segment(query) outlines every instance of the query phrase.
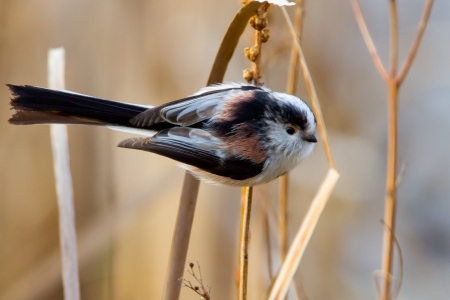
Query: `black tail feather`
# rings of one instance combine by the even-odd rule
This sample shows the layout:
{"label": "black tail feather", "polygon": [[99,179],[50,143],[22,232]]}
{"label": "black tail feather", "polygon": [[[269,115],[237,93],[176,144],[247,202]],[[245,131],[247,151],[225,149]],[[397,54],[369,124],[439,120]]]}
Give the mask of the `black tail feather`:
{"label": "black tail feather", "polygon": [[83,124],[112,125],[131,126],[129,120],[138,114],[146,110],[146,107],[137,105],[112,101],[64,91],[54,90],[31,86],[18,86],[7,84],[14,97],[11,100],[11,106],[16,112],[9,121],[12,124],[43,124],[48,123]]}

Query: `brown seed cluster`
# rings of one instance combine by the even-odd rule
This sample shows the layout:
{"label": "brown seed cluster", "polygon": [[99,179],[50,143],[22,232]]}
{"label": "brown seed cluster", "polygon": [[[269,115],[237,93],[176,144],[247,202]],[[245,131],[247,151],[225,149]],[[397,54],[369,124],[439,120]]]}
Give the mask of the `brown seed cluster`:
{"label": "brown seed cluster", "polygon": [[[250,47],[245,47],[244,52],[245,57],[253,63],[253,69],[243,69],[243,77],[247,82],[251,82],[257,86],[261,77],[259,64],[260,60],[261,52],[261,44],[267,42],[270,36],[269,31],[266,27],[268,23],[267,15],[267,11],[270,5],[266,3],[259,8],[254,16],[250,18],[249,23],[255,30],[255,44]],[[244,4],[248,3],[249,1],[242,0]]]}

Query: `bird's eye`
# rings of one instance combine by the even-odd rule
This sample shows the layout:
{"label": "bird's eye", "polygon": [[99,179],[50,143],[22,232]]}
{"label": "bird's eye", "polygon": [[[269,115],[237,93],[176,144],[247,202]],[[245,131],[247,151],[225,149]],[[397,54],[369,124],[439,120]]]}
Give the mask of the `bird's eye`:
{"label": "bird's eye", "polygon": [[292,135],[296,133],[296,129],[292,126],[288,126],[290,127],[286,127],[286,132],[290,135]]}

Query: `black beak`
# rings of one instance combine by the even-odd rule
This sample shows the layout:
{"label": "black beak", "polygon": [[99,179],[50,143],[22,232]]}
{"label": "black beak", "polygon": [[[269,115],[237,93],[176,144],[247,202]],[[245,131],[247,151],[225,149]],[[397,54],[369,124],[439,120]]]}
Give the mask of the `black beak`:
{"label": "black beak", "polygon": [[317,140],[314,134],[312,134],[307,136],[303,139],[305,140],[312,143],[316,143],[317,141]]}

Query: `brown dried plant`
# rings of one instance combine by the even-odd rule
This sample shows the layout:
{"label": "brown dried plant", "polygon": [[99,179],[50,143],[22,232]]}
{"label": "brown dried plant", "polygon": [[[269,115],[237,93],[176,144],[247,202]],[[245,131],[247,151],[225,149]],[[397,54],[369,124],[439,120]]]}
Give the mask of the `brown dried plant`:
{"label": "brown dried plant", "polygon": [[[254,36],[255,46],[244,48],[244,54],[249,60],[253,62],[252,69],[245,69],[243,72],[243,77],[247,82],[251,82],[256,86],[260,85],[261,73],[260,65],[262,48],[262,43],[267,42],[269,38],[269,33],[266,28],[267,24],[267,11],[270,5],[265,1],[258,9],[255,14],[250,18],[249,23],[255,30]],[[248,252],[250,232],[250,223],[252,200],[253,186],[242,188],[242,198],[241,221],[240,239],[239,262],[238,295],[238,299],[243,300],[247,299],[248,264]],[[243,4],[247,3],[245,0]]]}
{"label": "brown dried plant", "polygon": [[199,275],[196,274],[194,268],[195,264],[191,262],[189,262],[189,268],[185,270],[192,276],[199,285],[192,285],[191,281],[188,280],[184,278],[181,279],[182,283],[182,286],[186,287],[190,289],[199,295],[202,299],[206,300],[210,300],[211,298],[211,287],[208,285],[204,285],[202,276],[201,271],[200,265],[197,261],[197,264]]}
{"label": "brown dried plant", "polygon": [[427,0],[425,6],[415,39],[411,47],[402,69],[398,72],[397,68],[398,62],[398,31],[397,0],[389,0],[390,16],[390,55],[389,72],[384,66],[369,32],[358,0],[352,0],[352,4],[357,22],[375,66],[388,87],[388,148],[386,190],[384,221],[386,224],[383,237],[382,264],[381,272],[384,278],[382,284],[380,298],[386,300],[392,299],[391,285],[393,276],[392,274],[393,264],[394,239],[396,218],[397,194],[397,173],[398,107],[398,95],[400,87],[404,80],[413,62],[425,30],[431,11],[433,0]]}

